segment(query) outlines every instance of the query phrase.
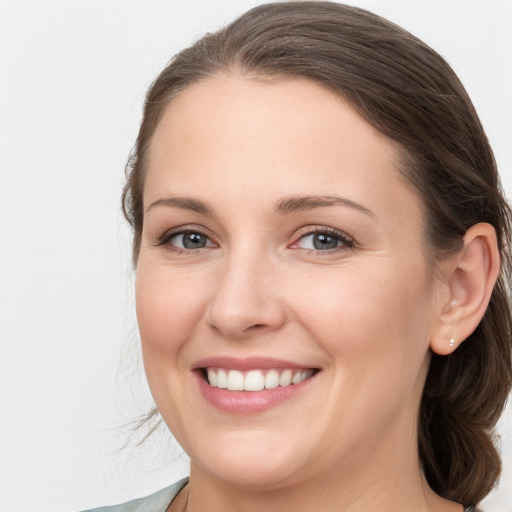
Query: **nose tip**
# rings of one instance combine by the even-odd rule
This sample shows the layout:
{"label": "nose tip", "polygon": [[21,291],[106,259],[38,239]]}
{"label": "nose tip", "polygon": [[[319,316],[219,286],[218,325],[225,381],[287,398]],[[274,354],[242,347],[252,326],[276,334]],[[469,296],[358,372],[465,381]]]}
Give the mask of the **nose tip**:
{"label": "nose tip", "polygon": [[278,316],[269,311],[265,312],[253,308],[247,312],[240,309],[235,309],[220,306],[215,308],[209,315],[209,325],[215,330],[230,338],[240,338],[249,337],[254,334],[262,334],[268,331],[271,331],[279,327],[282,322]]}
{"label": "nose tip", "polygon": [[211,328],[230,338],[236,339],[245,338],[255,335],[260,335],[279,328],[285,322],[285,311],[282,301],[274,291],[272,286],[265,284],[262,275],[252,283],[248,275],[242,276],[232,273],[219,279],[219,285],[209,306],[207,314],[207,321]]}

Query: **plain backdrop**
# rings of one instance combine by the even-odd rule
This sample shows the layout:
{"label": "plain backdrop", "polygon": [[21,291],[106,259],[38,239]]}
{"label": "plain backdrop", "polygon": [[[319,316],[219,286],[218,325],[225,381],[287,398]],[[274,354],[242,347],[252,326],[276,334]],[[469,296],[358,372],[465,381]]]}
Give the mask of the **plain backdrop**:
{"label": "plain backdrop", "polygon": [[[130,435],[129,423],[152,406],[140,363],[133,299],[133,274],[130,263],[130,235],[119,209],[125,162],[136,136],[144,93],[157,73],[175,52],[259,2],[243,0],[0,0],[0,455],[0,512],[71,512],[89,507],[115,503],[150,493],[187,474],[187,459],[162,429],[141,448],[134,447],[142,434]],[[472,97],[492,143],[508,195],[512,192],[511,96],[512,66],[512,0],[362,0],[348,2],[375,11],[403,26],[437,49],[455,68]],[[486,501],[486,512],[512,512],[512,426],[510,408],[500,424],[505,469],[499,489]]]}

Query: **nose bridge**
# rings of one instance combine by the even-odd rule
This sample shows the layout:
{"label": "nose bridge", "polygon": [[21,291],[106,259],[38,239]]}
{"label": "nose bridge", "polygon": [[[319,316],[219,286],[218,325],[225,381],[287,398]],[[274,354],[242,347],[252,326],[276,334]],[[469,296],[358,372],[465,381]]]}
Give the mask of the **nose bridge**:
{"label": "nose bridge", "polygon": [[247,241],[242,241],[227,251],[217,278],[217,285],[211,300],[208,311],[208,323],[214,328],[229,337],[237,338],[246,337],[256,331],[260,333],[278,328],[284,322],[284,306],[278,294],[275,279],[276,270],[274,261],[263,245]]}

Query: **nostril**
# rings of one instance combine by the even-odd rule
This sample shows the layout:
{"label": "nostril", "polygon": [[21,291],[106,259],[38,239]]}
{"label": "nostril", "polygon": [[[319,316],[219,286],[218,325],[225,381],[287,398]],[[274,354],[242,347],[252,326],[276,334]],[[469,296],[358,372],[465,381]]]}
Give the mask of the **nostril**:
{"label": "nostril", "polygon": [[257,330],[261,330],[267,327],[265,324],[255,324],[250,326],[246,329],[246,333],[248,331]]}
{"label": "nostril", "polygon": [[285,320],[285,316],[283,306],[279,301],[265,299],[251,295],[247,299],[244,297],[238,297],[228,294],[218,293],[207,309],[205,321],[215,330],[228,337],[237,338],[249,336],[252,334],[261,334],[265,332],[279,328]]}

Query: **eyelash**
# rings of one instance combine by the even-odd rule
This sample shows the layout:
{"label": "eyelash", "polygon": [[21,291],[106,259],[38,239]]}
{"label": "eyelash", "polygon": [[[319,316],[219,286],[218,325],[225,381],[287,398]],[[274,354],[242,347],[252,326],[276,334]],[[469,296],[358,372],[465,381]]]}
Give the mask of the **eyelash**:
{"label": "eyelash", "polygon": [[172,230],[165,232],[162,236],[158,237],[154,244],[156,246],[168,246],[168,248],[179,253],[177,254],[186,253],[197,252],[201,250],[212,246],[212,245],[200,248],[194,249],[189,249],[175,246],[169,243],[173,238],[182,235],[191,234],[195,234],[203,236],[209,241],[215,244],[215,243],[211,241],[211,238],[208,233],[196,227],[191,227],[183,226]]}
{"label": "eyelash", "polygon": [[307,249],[301,248],[310,254],[330,254],[354,248],[355,244],[354,239],[342,232],[336,229],[322,226],[316,227],[307,227],[306,230],[296,241],[292,243],[290,247],[300,249],[302,249],[296,246],[302,241],[309,237],[313,237],[316,235],[325,235],[337,239],[339,244],[337,247],[325,250],[315,249]]}
{"label": "eyelash", "polygon": [[[296,240],[289,245],[292,249],[301,249],[305,251],[309,254],[330,254],[354,248],[355,244],[354,239],[342,232],[336,229],[322,226],[310,227],[304,228],[304,233],[299,236]],[[168,246],[169,249],[175,251],[179,254],[186,253],[196,253],[203,249],[214,247],[217,245],[211,239],[208,233],[196,227],[191,227],[183,226],[167,232],[157,238],[154,244],[156,246]],[[203,236],[213,245],[193,249],[178,247],[169,243],[174,237],[188,234],[195,234]],[[316,235],[325,235],[337,239],[339,244],[337,247],[331,249],[323,250],[313,248],[309,249],[298,247],[299,243],[309,237],[313,237]]]}

